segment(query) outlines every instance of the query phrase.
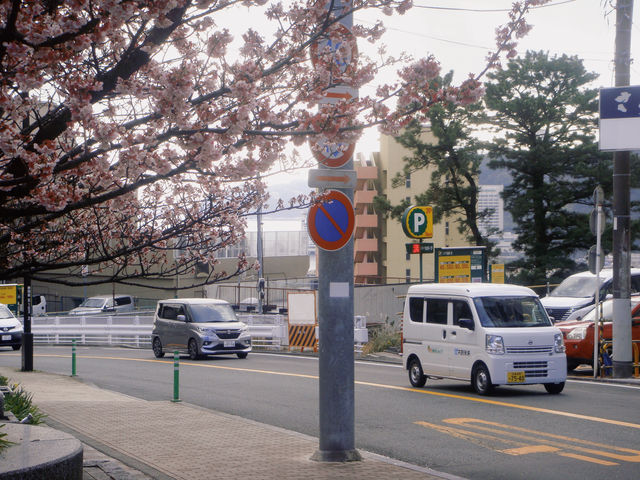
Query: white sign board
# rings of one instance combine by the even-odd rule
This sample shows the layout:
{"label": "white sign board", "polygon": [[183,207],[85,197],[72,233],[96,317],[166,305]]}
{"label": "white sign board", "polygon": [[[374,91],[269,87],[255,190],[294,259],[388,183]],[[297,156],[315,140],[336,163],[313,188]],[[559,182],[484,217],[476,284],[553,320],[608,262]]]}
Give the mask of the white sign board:
{"label": "white sign board", "polygon": [[348,170],[342,169],[338,170],[322,169],[310,169],[308,172],[308,187],[329,189],[338,188],[355,188],[357,180],[357,175],[355,170]]}
{"label": "white sign board", "polygon": [[600,89],[600,125],[599,146],[600,150],[614,150],[619,151],[640,149],[640,93],[640,86],[621,87]]}
{"label": "white sign board", "polygon": [[314,325],[317,323],[316,312],[316,297],[315,292],[303,292],[299,293],[287,293],[288,311],[288,317],[289,325]]}

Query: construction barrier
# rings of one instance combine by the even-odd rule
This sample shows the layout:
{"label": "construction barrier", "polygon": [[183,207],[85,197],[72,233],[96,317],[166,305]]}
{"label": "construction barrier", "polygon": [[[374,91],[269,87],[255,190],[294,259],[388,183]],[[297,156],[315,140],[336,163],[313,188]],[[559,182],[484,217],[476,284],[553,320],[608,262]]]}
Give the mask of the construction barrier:
{"label": "construction barrier", "polygon": [[289,349],[298,347],[303,351],[305,347],[308,348],[312,348],[314,352],[317,352],[316,325],[289,325]]}

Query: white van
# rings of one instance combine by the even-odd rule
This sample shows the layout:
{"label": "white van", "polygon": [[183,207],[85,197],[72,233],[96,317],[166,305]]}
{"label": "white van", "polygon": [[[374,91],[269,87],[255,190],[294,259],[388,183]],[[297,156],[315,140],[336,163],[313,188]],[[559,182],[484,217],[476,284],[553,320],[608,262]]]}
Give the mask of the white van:
{"label": "white van", "polygon": [[403,319],[403,362],[409,374],[409,380],[414,387],[424,387],[427,378],[448,378],[470,381],[477,394],[485,395],[498,385],[544,384],[547,392],[557,394],[563,390],[567,375],[565,348],[561,331],[553,325],[535,293],[529,288],[512,285],[469,283],[465,284],[425,284],[410,287],[406,296]]}

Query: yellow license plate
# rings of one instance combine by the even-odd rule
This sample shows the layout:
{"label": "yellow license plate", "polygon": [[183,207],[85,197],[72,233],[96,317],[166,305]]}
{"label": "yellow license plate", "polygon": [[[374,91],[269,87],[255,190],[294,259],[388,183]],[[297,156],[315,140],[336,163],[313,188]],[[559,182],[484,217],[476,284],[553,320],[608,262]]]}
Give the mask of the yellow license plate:
{"label": "yellow license plate", "polygon": [[521,371],[516,371],[512,372],[507,372],[507,382],[510,383],[521,383],[525,382],[525,372]]}

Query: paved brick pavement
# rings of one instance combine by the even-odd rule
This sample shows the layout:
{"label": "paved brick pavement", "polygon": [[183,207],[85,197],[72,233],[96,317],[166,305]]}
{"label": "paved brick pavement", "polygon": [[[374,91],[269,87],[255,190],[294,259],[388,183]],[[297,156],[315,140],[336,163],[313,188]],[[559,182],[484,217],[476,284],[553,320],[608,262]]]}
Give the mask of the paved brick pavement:
{"label": "paved brick pavement", "polygon": [[71,377],[35,372],[22,372],[0,366],[0,374],[20,384],[33,395],[34,403],[48,415],[47,423],[53,427],[69,431],[86,445],[84,469],[84,479],[132,480],[161,479],[209,479],[220,476],[222,471],[227,478],[248,478],[266,480],[322,480],[392,478],[405,480],[448,479],[460,478],[423,468],[409,465],[362,451],[363,460],[358,462],[338,463],[315,462],[310,459],[319,446],[316,438],[184,403],[173,403],[169,401],[148,401],[98,388]]}

